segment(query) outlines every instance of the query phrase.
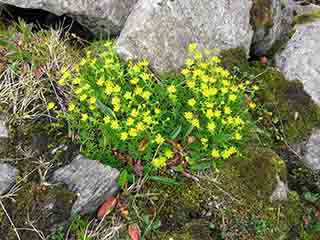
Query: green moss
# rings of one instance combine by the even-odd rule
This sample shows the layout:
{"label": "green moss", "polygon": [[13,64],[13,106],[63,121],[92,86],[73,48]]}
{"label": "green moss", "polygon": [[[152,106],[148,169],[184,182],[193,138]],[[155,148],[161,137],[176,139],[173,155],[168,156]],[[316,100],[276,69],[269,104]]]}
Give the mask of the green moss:
{"label": "green moss", "polygon": [[258,94],[258,103],[263,106],[264,109],[272,113],[273,117],[271,126],[265,126],[267,130],[274,130],[273,128],[280,132],[285,141],[290,144],[300,142],[309,137],[313,128],[320,127],[320,109],[313,101],[309,95],[304,91],[303,86],[300,82],[290,81],[286,80],[282,73],[272,67],[262,65],[257,62],[247,62],[243,49],[232,49],[227,51],[222,52],[223,64],[226,68],[234,72],[242,79],[251,79],[260,85],[261,90]]}
{"label": "green moss", "polygon": [[320,11],[315,11],[315,12],[307,14],[299,15],[294,18],[294,24],[303,24],[310,23],[315,21],[320,20]]}
{"label": "green moss", "polygon": [[273,25],[272,0],[253,0],[253,5],[251,9],[251,25],[253,26],[254,30],[261,27],[266,28],[271,28]]}
{"label": "green moss", "polygon": [[[33,183],[28,183],[18,192],[14,202],[7,200],[5,203],[6,208],[12,220],[17,228],[31,228],[28,224],[28,219],[30,219],[38,230],[42,231],[46,236],[60,224],[68,220],[71,208],[76,197],[74,194],[66,190],[61,186],[48,187],[43,185],[43,186]],[[7,218],[3,218],[3,222],[0,226],[0,235],[2,240],[16,240],[16,236]],[[19,234],[22,239],[29,239],[36,240],[41,238],[33,231],[20,231]]]}
{"label": "green moss", "polygon": [[158,235],[156,239],[162,239],[187,240],[211,240],[213,232],[210,228],[210,223],[206,221],[202,220],[197,220],[186,224],[182,229],[176,232],[163,232]]}

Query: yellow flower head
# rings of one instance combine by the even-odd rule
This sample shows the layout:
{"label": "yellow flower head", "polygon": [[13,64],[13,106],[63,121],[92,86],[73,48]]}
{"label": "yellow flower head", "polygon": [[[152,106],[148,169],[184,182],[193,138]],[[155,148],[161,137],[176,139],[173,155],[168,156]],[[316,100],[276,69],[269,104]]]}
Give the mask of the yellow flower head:
{"label": "yellow flower head", "polygon": [[48,110],[51,110],[55,108],[55,103],[51,102],[49,102],[47,106]]}
{"label": "yellow flower head", "polygon": [[75,104],[71,103],[70,103],[68,107],[68,110],[71,112],[73,112],[76,108]]}
{"label": "yellow flower head", "polygon": [[82,113],[81,116],[81,121],[86,122],[87,121],[89,117],[88,114],[84,113]]}
{"label": "yellow flower head", "polygon": [[185,111],[184,116],[187,120],[191,120],[193,117],[193,113],[191,112],[186,112]]}
{"label": "yellow flower head", "polygon": [[198,46],[197,43],[190,43],[188,47],[188,51],[191,53],[194,53]]}
{"label": "yellow flower head", "polygon": [[166,166],[166,160],[168,160],[164,157],[162,156],[157,158],[156,158],[151,161],[153,162],[151,162],[154,167],[158,169]]}
{"label": "yellow flower head", "polygon": [[188,100],[188,105],[192,107],[194,107],[196,103],[196,100],[193,98]]}
{"label": "yellow flower head", "polygon": [[129,126],[133,125],[134,121],[134,119],[130,117],[127,119],[127,123],[125,123]]}
{"label": "yellow flower head", "polygon": [[164,143],[165,141],[165,139],[160,135],[162,134],[157,134],[155,140],[156,143],[159,144],[159,145]]}
{"label": "yellow flower head", "polygon": [[123,141],[127,140],[128,138],[128,133],[124,132],[123,131],[120,135],[120,139]]}
{"label": "yellow flower head", "polygon": [[254,102],[250,102],[249,105],[249,106],[251,109],[255,109],[256,108],[256,104]]}
{"label": "yellow flower head", "polygon": [[170,87],[169,85],[167,89],[170,94],[172,94],[176,93],[176,87],[174,85],[170,85]]}
{"label": "yellow flower head", "polygon": [[219,158],[220,157],[220,153],[219,150],[215,149],[213,149],[211,153],[211,156],[214,158]]}
{"label": "yellow flower head", "polygon": [[117,120],[112,120],[111,123],[111,128],[114,129],[118,129],[119,128],[119,124]]}
{"label": "yellow flower head", "polygon": [[210,132],[211,130],[211,132],[215,130],[216,128],[216,124],[213,122],[209,122],[211,123],[208,123],[207,127]]}
{"label": "yellow flower head", "polygon": [[105,124],[111,123],[110,122],[111,120],[109,116],[105,116],[107,117],[103,117],[105,118],[103,120]]}
{"label": "yellow flower head", "polygon": [[191,123],[194,127],[199,128],[200,128],[200,123],[198,119],[196,118],[195,118],[191,120]]}
{"label": "yellow flower head", "polygon": [[234,139],[238,141],[240,141],[242,138],[241,134],[237,132],[236,132],[234,136]]}
{"label": "yellow flower head", "polygon": [[231,108],[229,106],[225,106],[224,109],[224,113],[227,115],[231,114],[232,112]]}
{"label": "yellow flower head", "polygon": [[138,135],[138,131],[134,128],[131,128],[129,131],[129,135],[132,137],[136,137]]}
{"label": "yellow flower head", "polygon": [[237,97],[235,94],[231,94],[230,96],[229,94],[229,101],[233,102],[236,101]]}

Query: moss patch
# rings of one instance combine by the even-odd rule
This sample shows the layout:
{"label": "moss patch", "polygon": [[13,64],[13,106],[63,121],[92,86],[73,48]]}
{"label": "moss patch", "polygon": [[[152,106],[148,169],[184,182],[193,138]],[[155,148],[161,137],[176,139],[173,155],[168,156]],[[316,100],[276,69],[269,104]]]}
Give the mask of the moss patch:
{"label": "moss patch", "polygon": [[[74,201],[76,198],[75,194],[69,192],[61,186],[49,187],[31,183],[27,183],[18,193],[15,202],[5,201],[5,206],[12,220],[17,228],[29,228],[32,226],[28,223],[30,219],[37,229],[43,232],[45,236],[46,236],[57,228],[59,224],[65,223],[70,218],[70,211]],[[2,240],[15,240],[16,236],[7,218],[3,218],[2,224],[0,226],[0,235]],[[34,231],[22,230],[19,233],[21,239],[30,239],[34,240],[41,239]]]}
{"label": "moss patch", "polygon": [[272,4],[272,0],[253,0],[253,5],[251,9],[251,24],[254,29],[255,30],[262,27],[265,28],[271,28],[273,25],[273,21]]}
{"label": "moss patch", "polygon": [[261,90],[258,94],[259,104],[270,113],[272,113],[272,119],[266,119],[265,130],[276,130],[287,143],[290,144],[301,142],[309,137],[313,128],[320,127],[320,109],[313,101],[309,95],[304,91],[303,86],[300,82],[287,81],[279,71],[272,67],[262,65],[257,62],[248,62],[242,49],[232,49],[222,53],[223,61],[223,65],[230,70],[234,72],[242,79],[247,79],[256,82],[260,85]]}
{"label": "moss patch", "polygon": [[317,11],[312,13],[299,15],[294,18],[294,24],[303,24],[310,23],[315,21],[320,20],[320,11]]}

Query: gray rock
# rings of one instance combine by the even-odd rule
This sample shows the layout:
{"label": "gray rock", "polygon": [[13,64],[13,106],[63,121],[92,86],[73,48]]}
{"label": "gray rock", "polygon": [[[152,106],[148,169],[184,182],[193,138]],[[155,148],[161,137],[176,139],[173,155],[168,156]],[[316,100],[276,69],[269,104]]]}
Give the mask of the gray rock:
{"label": "gray rock", "polygon": [[112,34],[118,34],[121,30],[129,14],[132,7],[133,7],[137,0],[88,0],[84,1],[70,0],[0,0],[0,2],[16,6],[22,8],[40,9],[45,10],[60,16],[61,15],[65,14],[76,19],[81,24],[86,27],[91,31],[97,34],[102,34],[107,35]]}
{"label": "gray rock", "polygon": [[311,23],[302,25],[297,25],[295,33],[287,44],[283,51],[276,56],[276,65],[284,75],[288,81],[298,80],[303,83],[304,89],[312,98],[320,106],[320,57],[319,53],[320,51],[320,21],[316,21]]}
{"label": "gray rock", "polygon": [[78,198],[72,208],[72,215],[81,214],[85,214],[94,212],[108,197],[115,193],[118,189],[117,183],[117,179],[119,175],[119,171],[94,160],[89,160],[79,154],[70,164],[62,168],[55,171],[53,177],[53,182],[61,182],[67,185],[69,190],[78,194]]}
{"label": "gray rock", "polygon": [[320,129],[316,129],[318,130],[314,130],[305,146],[304,152],[305,154],[303,158],[302,158],[305,165],[313,170],[320,170]]}
{"label": "gray rock", "polygon": [[18,171],[15,168],[8,164],[2,164],[4,163],[0,164],[0,195],[7,193],[14,184],[15,184],[17,175],[18,175]]}
{"label": "gray rock", "polygon": [[0,139],[5,139],[9,138],[9,134],[8,129],[6,126],[6,122],[0,118]]}
{"label": "gray rock", "polygon": [[254,4],[251,12],[252,16],[252,22],[254,30],[254,34],[252,46],[252,50],[254,54],[259,55],[263,55],[267,53],[278,40],[280,41],[285,39],[292,28],[293,16],[293,11],[294,9],[291,0],[253,0]]}
{"label": "gray rock", "polygon": [[187,56],[187,46],[192,42],[197,42],[201,49],[209,49],[218,48],[222,50],[234,48],[244,48],[248,54],[253,33],[250,23],[250,11],[252,4],[252,0],[221,0],[217,1],[207,0],[139,0],[135,7],[128,18],[124,28],[117,42],[117,52],[126,60],[131,59],[135,60],[148,59],[155,70],[162,72],[173,71],[182,67]]}
{"label": "gray rock", "polygon": [[319,12],[320,11],[320,7],[319,5],[311,4],[305,5],[300,4],[296,4],[294,8],[295,11],[297,15],[301,15],[310,14],[317,12]]}
{"label": "gray rock", "polygon": [[286,182],[281,181],[281,180],[278,175],[277,178],[278,183],[275,189],[270,198],[271,201],[283,201],[287,200],[289,190],[288,185]]}

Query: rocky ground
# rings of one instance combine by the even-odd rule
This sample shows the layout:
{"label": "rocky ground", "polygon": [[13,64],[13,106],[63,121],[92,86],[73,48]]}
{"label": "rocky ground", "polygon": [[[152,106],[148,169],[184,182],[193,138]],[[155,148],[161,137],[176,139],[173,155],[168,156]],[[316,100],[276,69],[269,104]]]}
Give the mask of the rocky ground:
{"label": "rocky ground", "polygon": [[[0,29],[0,240],[43,240],[172,239],[176,240],[247,239],[268,239],[313,240],[320,239],[320,67],[320,14],[319,1],[290,1],[286,4],[279,0],[266,1],[226,0],[217,2],[207,1],[195,2],[191,0],[179,1],[102,1],[83,6],[70,0],[63,4],[51,4],[47,2],[2,0],[4,6]],[[245,79],[259,86],[257,110],[253,115],[257,130],[245,147],[243,157],[229,160],[217,170],[178,173],[171,169],[161,170],[153,180],[145,176],[135,176],[130,185],[121,183],[122,172],[98,161],[83,156],[83,148],[77,144],[79,135],[68,128],[67,124],[52,111],[55,107],[65,111],[72,95],[69,89],[58,84],[62,69],[74,67],[94,41],[114,37],[117,53],[125,60],[139,60],[147,58],[155,75],[176,71],[183,66],[187,55],[187,43],[196,42],[202,50],[218,48],[222,66],[240,79]],[[24,17],[26,22],[34,23],[35,10],[27,15],[27,8],[34,9],[41,8],[42,27],[24,23],[14,23],[17,15]],[[69,33],[67,26],[54,30],[50,28],[61,19],[57,15],[67,16],[78,21]],[[49,108],[51,101],[57,105]]]}

